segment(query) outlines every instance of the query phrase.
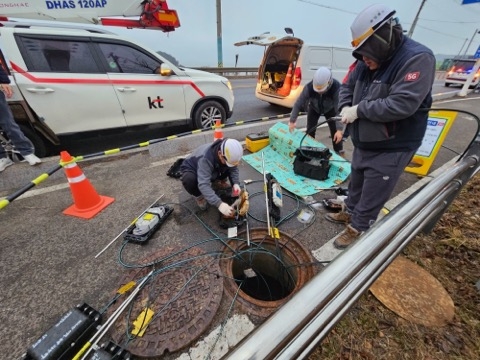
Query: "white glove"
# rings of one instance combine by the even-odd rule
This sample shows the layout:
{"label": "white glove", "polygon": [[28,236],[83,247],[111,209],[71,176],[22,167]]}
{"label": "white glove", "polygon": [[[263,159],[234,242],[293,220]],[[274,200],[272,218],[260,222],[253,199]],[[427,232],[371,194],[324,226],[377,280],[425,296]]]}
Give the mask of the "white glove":
{"label": "white glove", "polygon": [[232,197],[238,197],[240,195],[241,189],[239,185],[238,184],[234,184],[232,188]]}
{"label": "white glove", "polygon": [[224,215],[228,217],[229,217],[233,216],[234,212],[234,210],[231,206],[224,202],[222,202],[218,208],[219,211]]}
{"label": "white glove", "polygon": [[358,105],[356,105],[352,107],[344,107],[341,112],[340,115],[342,118],[341,122],[345,124],[353,123],[358,117],[357,113],[357,109]]}

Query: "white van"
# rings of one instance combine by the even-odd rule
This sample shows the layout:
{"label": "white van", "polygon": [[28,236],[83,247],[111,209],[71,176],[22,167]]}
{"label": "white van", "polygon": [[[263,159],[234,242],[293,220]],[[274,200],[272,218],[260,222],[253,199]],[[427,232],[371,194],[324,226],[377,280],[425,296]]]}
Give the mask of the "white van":
{"label": "white van", "polygon": [[319,67],[324,66],[330,68],[334,77],[341,82],[348,71],[349,67],[355,60],[352,54],[352,49],[343,47],[307,44],[299,38],[289,35],[275,35],[268,32],[250,38],[245,41],[237,42],[234,46],[253,45],[265,46],[266,48],[258,70],[258,79],[256,87],[256,97],[271,104],[292,108],[303,88],[312,79],[315,72]]}
{"label": "white van", "polygon": [[156,52],[105,30],[101,26],[68,24],[64,29],[50,24],[35,25],[18,23],[2,23],[0,30],[0,58],[11,79],[15,97],[8,100],[16,121],[35,146],[37,156],[44,156],[61,144],[61,137],[68,135],[97,136],[103,132],[110,134],[129,131],[147,130],[157,127],[188,125],[196,129],[210,128],[218,120],[224,123],[233,114],[234,96],[230,82],[226,78],[207,72],[175,66]]}

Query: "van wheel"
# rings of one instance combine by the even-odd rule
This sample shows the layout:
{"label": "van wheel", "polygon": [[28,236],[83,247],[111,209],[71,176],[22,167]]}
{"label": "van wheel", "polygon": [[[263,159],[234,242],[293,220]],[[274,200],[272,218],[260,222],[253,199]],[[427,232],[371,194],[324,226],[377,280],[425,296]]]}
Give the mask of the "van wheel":
{"label": "van wheel", "polygon": [[444,85],[445,87],[449,87],[450,85],[450,83],[445,83]]}
{"label": "van wheel", "polygon": [[32,143],[35,148],[35,155],[40,158],[45,157],[47,156],[47,152],[48,152],[46,144],[42,138],[38,135],[30,128],[24,126],[20,126],[21,129],[24,134]]}
{"label": "van wheel", "polygon": [[217,120],[220,120],[222,124],[226,122],[226,112],[222,105],[216,101],[211,100],[203,103],[198,106],[194,113],[193,119],[194,127],[197,129],[203,129],[210,128],[214,125]]}

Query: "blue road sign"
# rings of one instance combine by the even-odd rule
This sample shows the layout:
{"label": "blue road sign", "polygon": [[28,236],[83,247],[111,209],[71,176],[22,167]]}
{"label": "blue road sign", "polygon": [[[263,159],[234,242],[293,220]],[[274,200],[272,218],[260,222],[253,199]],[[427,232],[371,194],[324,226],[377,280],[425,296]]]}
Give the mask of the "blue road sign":
{"label": "blue road sign", "polygon": [[462,3],[462,5],[469,4],[477,3],[480,2],[480,0],[463,0]]}
{"label": "blue road sign", "polygon": [[475,60],[476,59],[479,59],[480,57],[480,44],[476,51],[474,55]]}

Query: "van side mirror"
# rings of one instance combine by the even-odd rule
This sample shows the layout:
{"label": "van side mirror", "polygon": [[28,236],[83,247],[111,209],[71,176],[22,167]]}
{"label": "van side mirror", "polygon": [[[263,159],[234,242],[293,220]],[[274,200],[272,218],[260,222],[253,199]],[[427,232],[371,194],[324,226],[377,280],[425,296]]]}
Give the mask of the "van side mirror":
{"label": "van side mirror", "polygon": [[294,34],[293,29],[289,27],[285,27],[284,29],[287,34],[290,35],[294,36]]}

